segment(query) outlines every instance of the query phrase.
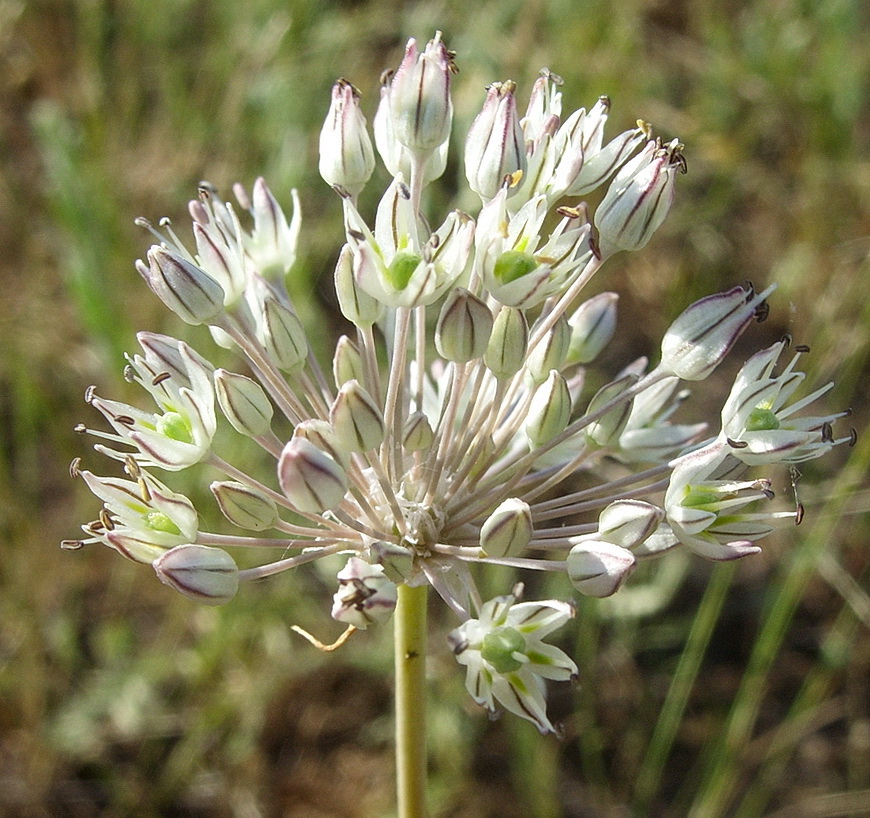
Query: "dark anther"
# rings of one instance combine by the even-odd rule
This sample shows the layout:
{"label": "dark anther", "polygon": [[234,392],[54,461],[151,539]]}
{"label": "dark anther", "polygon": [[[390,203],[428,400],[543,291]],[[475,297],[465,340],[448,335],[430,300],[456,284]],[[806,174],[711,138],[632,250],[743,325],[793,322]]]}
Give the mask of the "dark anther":
{"label": "dark anther", "polygon": [[790,347],[792,343],[792,337],[789,333],[785,333],[782,339],[786,349]]}
{"label": "dark anther", "polygon": [[123,374],[124,380],[129,383],[135,382],[135,372],[132,366],[127,365],[124,367]]}
{"label": "dark anther", "polygon": [[805,510],[802,503],[798,503],[796,507],[795,520],[795,526],[800,525],[804,517]]}
{"label": "dark anther", "polygon": [[84,399],[87,404],[91,403],[94,397],[97,386],[93,385],[89,385],[85,390]]}
{"label": "dark anther", "polygon": [[802,353],[810,353],[810,346],[803,344],[794,347],[795,352]]}
{"label": "dark anther", "polygon": [[140,494],[142,498],[145,503],[150,503],[152,499],[149,489],[144,477],[140,474],[137,481],[139,486]]}
{"label": "dark anther", "polygon": [[387,69],[381,73],[379,80],[381,86],[385,86],[389,84],[391,80],[394,73],[394,69]]}
{"label": "dark anther", "polygon": [[352,229],[348,231],[348,235],[352,238],[356,240],[361,242],[365,240],[365,234],[359,231]]}
{"label": "dark anther", "polygon": [[198,190],[200,194],[205,196],[214,195],[218,194],[218,190],[216,186],[207,180],[199,181]]}
{"label": "dark anther", "polygon": [[824,422],[821,428],[822,441],[828,443],[834,443],[833,430],[831,424],[827,422]]}
{"label": "dark anther", "polygon": [[726,441],[731,448],[742,449],[748,447],[749,443],[745,441],[739,441],[731,439],[726,437]]}
{"label": "dark anther", "polygon": [[66,539],[68,540],[62,540],[60,544],[61,549],[69,551],[73,551],[81,549],[85,544],[80,540]]}
{"label": "dark anther", "polygon": [[72,478],[76,478],[80,476],[81,457],[75,457],[71,462],[69,468],[69,473]]}
{"label": "dark anther", "polygon": [[433,233],[428,240],[428,244],[433,250],[438,248],[441,243],[441,239],[439,235],[435,233]]}
{"label": "dark anther", "polygon": [[581,218],[581,212],[577,207],[565,206],[561,206],[556,209],[556,213],[562,217],[574,220]]}
{"label": "dark anther", "polygon": [[858,435],[857,431],[854,427],[850,427],[849,434],[849,439],[848,446],[853,448],[856,444],[858,439]]}
{"label": "dark anther", "polygon": [[853,411],[851,407],[849,407],[844,410],[843,411],[841,415],[843,417],[850,417],[853,413]]}
{"label": "dark anther", "polygon": [[398,186],[398,190],[400,195],[403,199],[407,200],[411,200],[411,192],[408,186],[401,182]]}
{"label": "dark anther", "polygon": [[770,306],[766,300],[758,304],[755,309],[755,316],[758,323],[762,323],[768,318],[770,311]]}
{"label": "dark anther", "polygon": [[110,531],[114,530],[115,525],[107,509],[103,508],[99,514],[99,520],[103,527],[106,531]]}
{"label": "dark anther", "polygon": [[133,417],[126,415],[119,415],[114,418],[118,423],[123,425],[131,427],[135,425],[135,420]]}
{"label": "dark anther", "polygon": [[753,282],[750,280],[746,280],[743,285],[744,289],[746,289],[747,293],[746,301],[750,301],[755,294],[755,288]]}
{"label": "dark anther", "polygon": [[154,376],[152,380],[152,385],[156,386],[160,384],[171,377],[171,372],[165,371]]}

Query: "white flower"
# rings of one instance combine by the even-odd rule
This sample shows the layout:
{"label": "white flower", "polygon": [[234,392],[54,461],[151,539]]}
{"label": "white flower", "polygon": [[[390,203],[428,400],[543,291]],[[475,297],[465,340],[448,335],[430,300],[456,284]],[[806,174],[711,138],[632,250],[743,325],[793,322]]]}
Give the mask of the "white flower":
{"label": "white flower", "polygon": [[477,619],[470,619],[451,633],[448,638],[458,662],[467,667],[466,686],[473,699],[492,713],[496,713],[499,705],[513,713],[534,723],[542,733],[557,732],[546,715],[544,679],[562,681],[576,678],[578,671],[576,664],[560,649],[544,643],[544,637],[573,617],[574,609],[570,604],[553,600],[517,603],[515,595],[505,595],[491,600],[482,606]]}
{"label": "white flower", "polygon": [[733,456],[750,466],[778,462],[796,463],[822,456],[838,442],[846,442],[849,438],[834,441],[830,423],[848,413],[844,412],[818,417],[796,417],[795,414],[827,392],[834,384],[829,383],[789,406],[788,401],[805,379],[805,374],[794,370],[800,353],[796,354],[782,372],[774,378],[773,369],[780,355],[787,345],[785,341],[781,341],[757,353],[740,370],[722,412],[722,436],[729,446]]}

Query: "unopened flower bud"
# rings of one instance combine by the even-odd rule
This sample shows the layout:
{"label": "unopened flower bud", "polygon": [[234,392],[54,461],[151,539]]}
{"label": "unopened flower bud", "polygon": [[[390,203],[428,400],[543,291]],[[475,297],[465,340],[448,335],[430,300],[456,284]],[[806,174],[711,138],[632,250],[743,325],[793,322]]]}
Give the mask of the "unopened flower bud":
{"label": "unopened flower bud", "polygon": [[319,147],[319,171],[321,176],[329,185],[341,188],[354,197],[361,192],[374,170],[375,164],[372,143],[366,128],[366,122],[359,105],[359,93],[350,83],[340,78],[333,87],[330,108],[320,134]]}
{"label": "unopened flower bud", "polygon": [[493,326],[492,315],[488,306],[478,298],[463,288],[456,288],[450,294],[442,307],[436,328],[435,340],[439,355],[450,361],[463,363],[482,357],[487,348]]}
{"label": "unopened flower bud", "polygon": [[224,291],[216,281],[199,267],[165,248],[156,245],[151,247],[147,255],[149,266],[138,260],[136,267],[152,291],[177,315],[187,323],[197,325],[210,321],[224,309]]}
{"label": "unopened flower bud", "polygon": [[613,543],[587,540],[573,546],[567,557],[567,568],[569,579],[576,589],[585,595],[602,598],[613,595],[622,585],[636,566],[635,556],[628,550]]}
{"label": "unopened flower bud", "polygon": [[560,370],[564,364],[571,336],[571,332],[566,319],[562,315],[547,334],[532,350],[528,356],[527,367],[530,375],[536,384],[542,383],[547,377],[551,370]]}
{"label": "unopened flower bud", "polygon": [[465,149],[465,171],[470,187],[486,201],[493,198],[505,182],[505,178],[526,169],[526,150],[518,115],[514,93],[516,86],[512,80],[504,83],[494,83],[489,87],[484,105],[469,129]]}
{"label": "unopened flower bud", "polygon": [[487,368],[498,378],[503,379],[510,378],[519,371],[525,361],[528,347],[529,331],[528,324],[522,311],[516,308],[503,306],[496,317],[484,359]]}
{"label": "unopened flower bud", "polygon": [[660,369],[686,380],[703,380],[716,368],[754,317],[761,314],[762,304],[775,287],[773,285],[760,294],[739,286],[725,292],[705,297],[689,306],[673,323],[663,336]]}
{"label": "unopened flower bud", "polygon": [[566,429],[569,420],[572,407],[570,392],[565,378],[556,370],[552,370],[544,383],[538,387],[532,399],[525,428],[527,436],[532,446],[541,446]]}
{"label": "unopened flower bud", "polygon": [[337,342],[333,362],[333,375],[336,386],[340,388],[345,383],[350,380],[362,381],[364,377],[364,369],[362,359],[355,343],[347,335],[342,335]]}
{"label": "unopened flower bud", "polygon": [[383,415],[375,401],[357,380],[350,380],[342,386],[330,410],[330,419],[333,430],[340,445],[351,452],[362,452],[376,448],[383,442],[386,433]]}
{"label": "unopened flower bud", "polygon": [[276,501],[260,491],[237,481],[215,481],[209,487],[214,495],[221,511],[230,522],[239,527],[247,530],[260,531],[272,528],[278,519]]}
{"label": "unopened flower bud", "polygon": [[664,516],[664,510],[649,503],[636,500],[627,499],[616,501],[607,506],[600,514],[598,522],[598,537],[608,542],[631,550],[642,543],[655,532]]}
{"label": "unopened flower bud", "polygon": [[294,436],[285,446],[279,459],[278,468],[279,483],[285,495],[300,513],[320,514],[339,505],[343,499],[347,490],[347,477],[345,471],[337,461],[303,437]]}
{"label": "unopened flower bud", "polygon": [[413,569],[414,557],[409,549],[396,544],[382,541],[376,541],[370,545],[368,550],[371,560],[382,566],[386,577],[396,583],[403,582]]}
{"label": "unopened flower bud", "polygon": [[350,460],[350,452],[341,445],[329,421],[317,419],[306,419],[298,424],[294,429],[293,436],[305,439],[311,443],[317,448],[325,452],[346,470],[349,466]]}
{"label": "unopened flower bud", "polygon": [[434,433],[428,419],[424,413],[420,412],[414,412],[407,419],[404,425],[402,443],[405,450],[410,452],[423,451],[430,447],[434,438]]}
{"label": "unopened flower bud", "polygon": [[152,564],[160,580],[184,595],[202,604],[214,606],[225,604],[233,598],[238,590],[239,578],[239,571],[232,557],[226,552],[217,548],[193,544],[178,546],[166,552]]}
{"label": "unopened flower bud", "polygon": [[[604,447],[616,444],[621,434],[626,427],[631,413],[632,400],[625,400],[604,413],[601,417],[586,426],[585,433],[588,441],[597,446]],[[602,387],[591,400],[586,411],[586,415],[591,415],[601,410],[607,405],[618,398],[637,381],[637,376],[633,374],[628,374]]]}
{"label": "unopened flower bud", "polygon": [[419,53],[415,39],[410,39],[407,45],[404,58],[392,78],[389,90],[389,110],[393,134],[400,143],[413,153],[424,156],[432,153],[448,139],[452,121],[452,103],[450,97],[451,74],[454,70],[452,56],[442,41],[440,31],[427,45],[423,53]]}
{"label": "unopened flower bud", "polygon": [[645,246],[666,217],[673,201],[675,176],[677,172],[685,172],[685,161],[682,155],[682,146],[674,139],[669,145],[663,147],[657,142],[649,142],[646,149],[634,159],[627,163],[614,179],[595,214],[594,221],[599,233],[599,246],[603,258],[619,250],[637,250]]}
{"label": "unopened flower bud", "polygon": [[616,325],[616,306],[618,294],[604,291],[581,304],[568,321],[571,331],[571,336],[567,358],[568,363],[586,364],[594,361],[614,336]]}
{"label": "unopened flower bud", "polygon": [[220,407],[232,426],[241,434],[254,437],[264,435],[270,430],[273,408],[271,403],[260,385],[248,377],[219,368],[214,374],[215,391]]}
{"label": "unopened flower bud", "polygon": [[308,353],[308,347],[304,329],[297,315],[288,307],[271,296],[267,296],[264,300],[263,318],[263,340],[264,346],[281,370],[288,372],[294,371],[303,363]]}
{"label": "unopened flower bud", "polygon": [[336,265],[334,278],[336,294],[342,314],[355,326],[364,327],[370,326],[380,319],[384,309],[383,304],[368,293],[359,285],[354,274],[354,257],[351,248],[346,244],[342,249]]}
{"label": "unopened flower bud", "polygon": [[494,557],[503,557],[516,556],[526,548],[532,536],[533,528],[531,512],[527,503],[517,498],[509,498],[500,504],[481,527],[480,536],[481,556]]}
{"label": "unopened flower bud", "polygon": [[350,624],[361,630],[365,630],[370,624],[384,622],[391,616],[397,602],[397,589],[395,584],[385,576],[384,568],[380,565],[372,565],[356,557],[351,557],[346,565],[337,575],[339,582],[339,588],[333,598],[332,618]]}

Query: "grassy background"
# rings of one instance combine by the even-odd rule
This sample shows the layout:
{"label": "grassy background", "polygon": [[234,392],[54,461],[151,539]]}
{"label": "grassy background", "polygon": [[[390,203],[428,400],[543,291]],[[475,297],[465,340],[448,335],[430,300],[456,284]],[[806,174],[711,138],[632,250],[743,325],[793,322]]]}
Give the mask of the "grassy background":
{"label": "grassy background", "polygon": [[[202,610],[169,593],[149,574],[97,548],[73,555],[57,549],[95,510],[95,501],[65,476],[68,461],[88,448],[71,427],[91,418],[80,398],[90,382],[115,397],[137,398],[121,380],[122,351],[133,347],[136,329],[170,332],[209,348],[204,332],[184,327],[146,292],[131,264],[149,242],[131,223],[137,214],[184,223],[185,203],[203,176],[223,188],[263,173],[284,203],[298,186],[306,225],[293,291],[308,317],[330,315],[329,274],[340,233],[339,203],[316,175],[316,137],[334,78],[345,75],[364,91],[364,108],[373,115],[378,72],[397,63],[404,39],[441,29],[458,54],[457,119],[470,122],[488,81],[512,77],[525,93],[544,64],[563,76],[567,110],[612,95],[612,134],[641,117],[686,142],[689,167],[671,217],[645,252],[612,261],[605,285],[622,293],[619,361],[651,351],[670,319],[690,300],[746,280],[780,282],[768,323],[754,328],[734,360],[788,332],[814,349],[804,360],[816,381],[838,380],[829,407],[854,406],[856,428],[867,427],[870,216],[867,8],[860,0],[621,0],[543,0],[460,3],[157,0],[0,0],[0,584],[0,815],[388,816],[392,799],[388,633],[366,637],[326,659],[287,631],[296,622],[329,639],[324,611],[333,580],[315,570],[248,589],[225,610]],[[581,601],[573,649],[584,674],[580,688],[556,690],[552,707],[565,724],[565,741],[540,740],[531,726],[507,718],[490,725],[466,699],[458,670],[442,645],[447,616],[432,640],[432,808],[436,816],[870,815],[870,662],[867,531],[869,434],[855,447],[805,467],[798,485],[808,518],[769,542],[761,558],[714,568],[693,560],[645,575],[612,604]],[[697,395],[702,407],[727,388],[727,374]],[[452,195],[456,156],[436,199]],[[774,486],[788,503],[789,474],[780,472]],[[362,202],[370,211],[381,183],[372,183]]]}

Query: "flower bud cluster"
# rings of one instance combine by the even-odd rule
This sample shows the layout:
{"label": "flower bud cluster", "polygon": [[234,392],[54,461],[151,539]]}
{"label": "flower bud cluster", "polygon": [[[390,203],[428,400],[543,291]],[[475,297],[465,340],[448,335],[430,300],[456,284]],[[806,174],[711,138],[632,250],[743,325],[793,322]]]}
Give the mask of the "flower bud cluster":
{"label": "flower bud cluster", "polygon": [[[137,336],[143,352],[130,357],[127,378],[145,388],[157,406],[149,411],[87,392],[87,401],[107,419],[111,431],[90,430],[99,451],[124,464],[126,478],[100,477],[74,466],[104,508],[68,548],[99,541],[136,562],[151,564],[163,583],[205,604],[223,604],[245,583],[334,555],[346,555],[332,609],[333,618],[361,630],[389,618],[401,583],[431,586],[461,622],[449,637],[472,697],[491,712],[503,707],[552,732],[544,703],[544,681],[575,678],[577,665],[544,638],[573,615],[572,605],[554,600],[518,602],[519,592],[483,601],[467,563],[560,573],[581,593],[598,597],[614,594],[638,564],[680,546],[714,561],[749,556],[779,518],[796,519],[800,511],[748,511],[772,497],[766,479],[733,479],[746,466],[801,462],[855,439],[832,432],[842,413],[800,416],[828,387],[792,401],[805,376],[795,369],[801,351],[776,375],[784,341],[756,354],[742,367],[711,436],[706,423],[672,420],[690,393],[680,384],[709,377],[753,319],[764,319],[769,292],[740,286],[695,302],[676,318],[664,335],[657,366],[641,358],[604,377],[592,366],[618,336],[617,295],[591,282],[617,250],[638,250],[650,241],[671,207],[677,175],[686,169],[681,143],[654,138],[645,122],[607,141],[608,97],[562,118],[562,80],[543,71],[521,116],[514,81],[491,84],[464,142],[465,177],[482,206],[476,216],[457,210],[431,221],[423,211],[424,188],[446,171],[453,112],[451,91],[456,65],[439,32],[424,48],[411,39],[398,70],[385,76],[370,138],[357,89],[343,78],[336,83],[320,138],[320,174],[340,197],[344,224],[334,272],[336,303],[353,330],[337,338],[332,364],[323,368],[284,283],[295,262],[301,215],[295,193],[290,221],[263,180],[234,191],[240,213],[205,183],[190,208],[196,250],[188,250],[166,221],[151,231],[158,241],[136,267],[155,294],[186,323],[207,325],[217,344],[239,355],[239,367],[216,369],[183,341],[146,332]],[[192,503],[153,477],[149,470],[177,471],[200,464],[214,471],[210,492],[233,533],[203,531]],[[220,456],[219,416],[236,442],[259,448],[272,467],[256,477]],[[370,224],[356,202],[374,172],[374,144],[391,178]],[[253,558],[271,548],[276,557],[240,570],[226,549],[247,546]],[[594,213],[577,198],[600,187],[603,197]],[[615,482],[608,460],[620,461]]]}

